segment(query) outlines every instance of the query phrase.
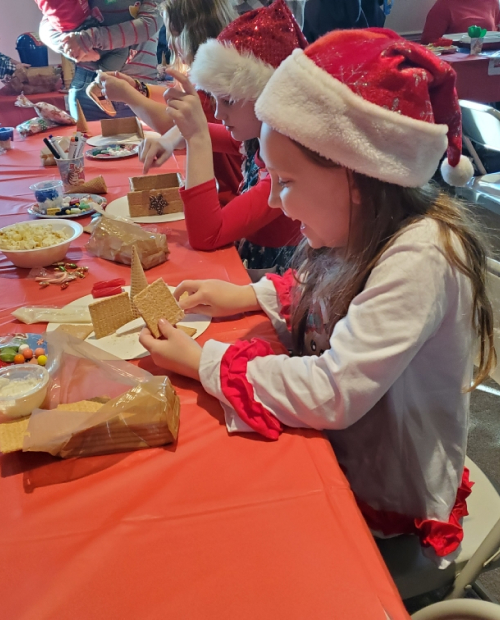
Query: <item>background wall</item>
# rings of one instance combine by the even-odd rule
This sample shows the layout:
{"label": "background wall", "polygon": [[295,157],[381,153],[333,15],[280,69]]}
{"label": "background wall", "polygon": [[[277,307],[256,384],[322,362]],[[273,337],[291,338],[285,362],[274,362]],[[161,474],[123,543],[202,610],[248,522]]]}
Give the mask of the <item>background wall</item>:
{"label": "background wall", "polygon": [[[38,32],[38,28],[41,18],[41,14],[34,0],[9,0],[9,10],[4,12],[0,20],[0,51],[17,59],[18,55],[15,46],[17,37],[24,32]],[[391,13],[386,22],[386,26],[402,34],[408,34],[422,31],[426,15],[435,0],[393,0],[393,7]],[[49,62],[56,65],[59,61],[59,56],[49,50]],[[7,0],[1,0],[3,4]]]}
{"label": "background wall", "polygon": [[[0,18],[0,51],[16,59],[20,59],[15,48],[17,37],[24,32],[38,32],[39,24],[41,20],[41,14],[34,0],[9,0],[7,9],[7,0],[0,0],[0,4],[4,9]],[[49,50],[49,63],[56,64],[60,63],[59,55]]]}
{"label": "background wall", "polygon": [[435,2],[435,0],[393,0],[393,7],[389,16],[386,21],[386,27],[390,28],[401,34],[421,33],[422,32],[426,17],[428,12]]}

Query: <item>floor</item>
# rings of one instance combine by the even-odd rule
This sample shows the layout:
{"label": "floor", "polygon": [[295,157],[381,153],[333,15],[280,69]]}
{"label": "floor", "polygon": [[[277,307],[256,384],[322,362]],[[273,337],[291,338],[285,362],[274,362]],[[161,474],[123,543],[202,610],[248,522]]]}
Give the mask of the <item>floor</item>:
{"label": "floor", "polygon": [[[482,385],[471,394],[471,411],[468,450],[468,455],[484,472],[500,493],[500,385],[491,379]],[[500,603],[500,569],[485,574],[480,580],[480,583],[494,601]]]}

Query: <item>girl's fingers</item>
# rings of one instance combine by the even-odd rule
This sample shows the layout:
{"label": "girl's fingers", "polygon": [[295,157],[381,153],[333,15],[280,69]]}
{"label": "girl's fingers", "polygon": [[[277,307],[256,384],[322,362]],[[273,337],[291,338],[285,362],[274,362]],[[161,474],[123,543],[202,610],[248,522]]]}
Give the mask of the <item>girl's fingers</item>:
{"label": "girl's fingers", "polygon": [[185,75],[173,69],[168,69],[167,73],[174,77],[183,88],[185,93],[193,95],[198,95],[195,87]]}
{"label": "girl's fingers", "polygon": [[213,315],[213,311],[211,306],[202,304],[191,307],[184,307],[182,301],[180,304],[183,309],[190,314],[200,314],[205,316],[212,317]]}
{"label": "girl's fingers", "polygon": [[153,167],[158,167],[162,165],[171,156],[170,152],[166,150],[158,157],[153,161]]}
{"label": "girl's fingers", "polygon": [[186,93],[174,87],[167,89],[163,94],[163,98],[167,103],[171,100],[179,99],[183,99],[186,95]]}
{"label": "girl's fingers", "polygon": [[186,292],[188,292],[190,295],[198,290],[200,285],[200,281],[188,280],[184,280],[174,290],[173,294],[176,300],[179,300],[180,296]]}
{"label": "girl's fingers", "polygon": [[156,342],[156,340],[147,327],[144,327],[141,331],[139,337],[139,341],[141,345],[149,351]]}
{"label": "girl's fingers", "polygon": [[175,334],[175,327],[170,324],[166,319],[159,319],[158,323],[158,327],[161,334],[164,338],[168,340],[168,338]]}

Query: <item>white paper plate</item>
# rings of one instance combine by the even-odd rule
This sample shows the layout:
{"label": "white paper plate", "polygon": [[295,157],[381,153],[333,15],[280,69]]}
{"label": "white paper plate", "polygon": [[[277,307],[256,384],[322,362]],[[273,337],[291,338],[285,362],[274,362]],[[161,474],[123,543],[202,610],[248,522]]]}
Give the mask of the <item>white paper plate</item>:
{"label": "white paper plate", "polygon": [[[142,328],[138,325],[134,331],[120,335],[114,334],[104,337],[100,339],[96,339],[93,332],[86,338],[87,342],[106,352],[110,353],[123,360],[129,360],[144,357],[150,355],[139,342],[139,334]],[[187,314],[185,318],[178,324],[189,327],[196,328],[197,332],[193,337],[195,339],[200,335],[206,331],[211,321],[210,317],[204,315],[194,314]],[[65,307],[83,306],[87,306],[96,300],[89,294],[70,303]],[[57,323],[48,323],[46,330],[48,332],[54,331],[61,324]],[[130,292],[130,286],[123,287],[126,292]],[[172,292],[175,287],[169,287]]]}
{"label": "white paper plate", "polygon": [[[35,204],[27,208],[29,214],[42,219],[72,219],[90,215],[94,213],[95,209],[90,209],[77,214],[59,215],[50,215],[39,213]],[[95,194],[81,193],[70,193],[64,195],[73,198],[80,198],[88,196],[95,202],[103,207],[107,205],[107,200],[101,196]]]}
{"label": "white paper plate", "polygon": [[185,219],[184,213],[180,212],[161,215],[142,217],[131,217],[130,214],[127,196],[124,196],[109,203],[106,209],[106,213],[116,216],[129,219],[134,222],[139,223],[159,223],[180,221]]}
{"label": "white paper plate", "polygon": [[[137,134],[118,134],[114,136],[104,137],[102,135],[92,136],[87,139],[86,143],[88,146],[99,147],[119,142],[122,143],[141,144],[142,140]],[[145,138],[149,137],[152,138],[158,138],[162,135],[153,131],[144,131]]]}
{"label": "white paper plate", "polygon": [[107,147],[93,147],[85,152],[85,156],[91,159],[102,160],[102,161],[109,160],[113,160],[127,158],[135,156],[138,154],[139,146],[128,143],[119,142],[113,143],[106,146],[115,146],[124,147],[130,149],[125,153],[105,154],[101,154],[100,150]]}

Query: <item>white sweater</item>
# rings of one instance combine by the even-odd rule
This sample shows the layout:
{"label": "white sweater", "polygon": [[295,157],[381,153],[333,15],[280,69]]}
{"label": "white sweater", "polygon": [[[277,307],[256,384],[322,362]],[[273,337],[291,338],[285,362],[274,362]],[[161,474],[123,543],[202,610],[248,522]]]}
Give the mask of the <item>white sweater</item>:
{"label": "white sweater", "polygon": [[[386,510],[413,517],[447,521],[462,477],[466,445],[469,396],[462,391],[471,384],[473,361],[472,295],[470,281],[448,262],[444,254],[436,221],[426,219],[407,228],[382,256],[370,275],[363,291],[354,298],[345,317],[337,323],[330,339],[330,349],[319,356],[295,357],[276,355],[255,358],[247,364],[247,378],[254,391],[254,398],[286,426],[325,429],[356,496],[377,510]],[[208,340],[203,349],[200,370],[201,383],[209,393],[220,399],[226,414],[226,423],[230,432],[251,430],[236,414],[220,386],[220,361],[230,345]],[[263,279],[253,287],[260,305],[272,321],[284,343],[289,347],[289,334],[279,312],[279,304],[273,282]]]}

